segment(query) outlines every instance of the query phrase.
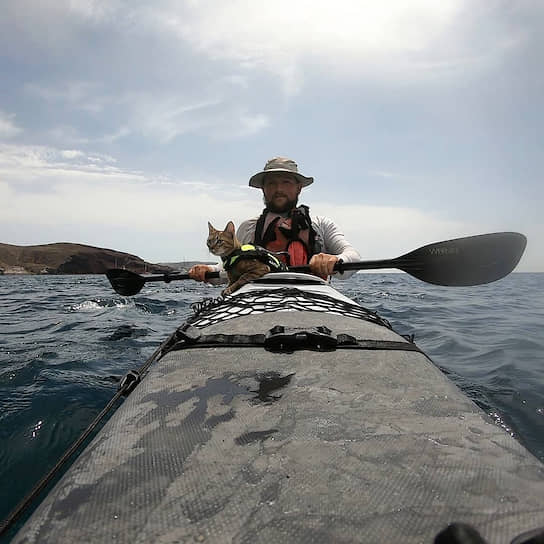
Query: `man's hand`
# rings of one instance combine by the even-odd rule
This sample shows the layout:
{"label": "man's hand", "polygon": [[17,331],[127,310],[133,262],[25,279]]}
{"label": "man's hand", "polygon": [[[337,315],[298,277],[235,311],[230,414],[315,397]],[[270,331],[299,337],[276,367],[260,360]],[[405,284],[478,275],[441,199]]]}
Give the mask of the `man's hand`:
{"label": "man's hand", "polygon": [[312,257],[309,263],[310,269],[313,274],[323,277],[326,277],[333,274],[335,264],[339,261],[338,256],[322,253],[320,253],[313,256]]}
{"label": "man's hand", "polygon": [[213,268],[207,265],[199,264],[193,266],[188,272],[189,276],[193,279],[197,281],[201,281],[202,282],[206,280],[205,276],[207,272],[212,272]]}

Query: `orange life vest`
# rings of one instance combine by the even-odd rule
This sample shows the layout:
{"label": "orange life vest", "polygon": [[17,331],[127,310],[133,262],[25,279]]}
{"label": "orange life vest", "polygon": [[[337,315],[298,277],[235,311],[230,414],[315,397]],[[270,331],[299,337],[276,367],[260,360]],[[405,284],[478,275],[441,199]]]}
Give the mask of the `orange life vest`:
{"label": "orange life vest", "polygon": [[316,237],[312,226],[308,207],[302,205],[292,210],[288,217],[278,216],[267,222],[269,212],[265,209],[257,221],[255,233],[255,244],[259,245],[272,252],[285,254],[277,256],[290,266],[307,265],[313,254],[318,253],[315,243]]}

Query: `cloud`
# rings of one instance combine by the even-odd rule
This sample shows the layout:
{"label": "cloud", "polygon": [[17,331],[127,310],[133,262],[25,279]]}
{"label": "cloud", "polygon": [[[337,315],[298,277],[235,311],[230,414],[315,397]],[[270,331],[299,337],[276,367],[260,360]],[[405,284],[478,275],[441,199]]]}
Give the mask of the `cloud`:
{"label": "cloud", "polygon": [[347,238],[355,244],[365,259],[376,259],[397,257],[421,245],[441,240],[480,233],[482,227],[476,223],[468,223],[457,220],[450,220],[435,213],[411,207],[352,204],[334,204],[323,202],[317,202],[312,205],[313,214],[329,216],[338,223],[343,230]]}
{"label": "cloud", "polygon": [[219,140],[242,138],[253,135],[269,125],[268,115],[251,111],[247,105],[238,102],[240,88],[245,92],[245,81],[234,77],[220,78],[212,84],[207,85],[205,91],[186,89],[121,90],[116,94],[108,91],[99,85],[88,82],[55,83],[48,86],[26,85],[26,92],[56,106],[87,113],[103,125],[112,120],[120,122],[113,131],[108,130],[91,138],[88,132],[81,134],[73,127],[59,126],[49,132],[59,142],[70,140],[80,144],[96,142],[111,143],[132,136],[141,136],[165,144],[181,135],[203,131],[211,138]]}
{"label": "cloud", "polygon": [[[141,173],[124,170],[114,166],[115,159],[104,154],[88,154],[78,150],[60,150],[50,147],[7,144],[0,144],[0,179],[4,184],[5,194],[15,195],[32,191],[36,191],[38,200],[43,198],[43,193],[55,193],[64,181],[74,187],[76,191],[79,182],[95,183],[98,179],[104,181],[114,178],[118,181],[125,180],[136,182],[144,179]],[[23,218],[35,211],[38,217],[49,212],[39,204],[35,210],[25,212],[22,206],[17,212],[8,205],[9,200],[4,200],[5,206],[3,218],[6,222],[10,218],[15,221],[18,217]],[[27,194],[23,198],[33,198]],[[51,214],[52,219],[56,215]]]}
{"label": "cloud", "polygon": [[[491,3],[476,6],[465,0],[424,0],[369,2],[346,0],[336,4],[326,0],[277,0],[273,3],[251,2],[244,0],[204,0],[196,1],[158,0],[152,4],[114,0],[103,2],[91,0],[61,0],[42,6],[21,0],[7,4],[4,28],[7,43],[17,35],[22,46],[35,48],[37,54],[70,57],[84,51],[87,55],[85,67],[71,66],[74,72],[88,75],[55,90],[44,90],[32,83],[29,88],[50,98],[64,95],[68,101],[78,100],[94,86],[105,86],[107,81],[92,76],[103,75],[100,67],[108,70],[109,80],[129,79],[132,86],[140,79],[140,87],[157,77],[162,83],[179,81],[183,76],[186,86],[206,80],[209,66],[217,73],[223,69],[225,77],[243,80],[256,74],[272,74],[289,95],[300,91],[308,74],[316,70],[326,74],[331,72],[346,78],[394,77],[399,81],[413,80],[450,73],[464,74],[473,67],[500,57],[526,39],[525,20],[540,9],[528,2],[505,9]],[[87,104],[90,111],[98,110],[103,106],[99,100]],[[98,36],[101,40],[95,44],[88,41]],[[87,40],[78,30],[88,31]],[[97,54],[89,53],[90,44]]]}
{"label": "cloud", "polygon": [[82,157],[85,155],[82,151],[74,150],[64,150],[59,152],[59,154],[63,157],[68,159],[72,159]]}
{"label": "cloud", "polygon": [[181,97],[167,94],[157,101],[157,96],[143,95],[135,99],[127,99],[126,104],[130,111],[128,124],[131,132],[139,132],[147,137],[157,139],[163,143],[167,143],[180,135],[196,132],[206,132],[210,138],[227,139],[238,138],[252,135],[268,125],[268,117],[262,114],[249,112],[247,108],[242,105],[235,104],[231,97],[227,98],[224,93],[229,91],[225,89],[216,93],[206,92],[200,100],[185,100]]}
{"label": "cloud", "polygon": [[53,85],[48,85],[33,83],[26,83],[24,87],[25,93],[32,95],[46,102],[53,103],[58,103],[71,109],[77,109],[91,113],[97,114],[103,112],[105,105],[113,100],[104,95],[105,92],[104,85],[98,82],[88,81],[65,81],[61,84]]}
{"label": "cloud", "polygon": [[[373,81],[392,86],[455,77],[464,78],[487,67],[524,39],[513,22],[509,27],[491,6],[475,8],[464,0],[418,0],[376,3],[347,0],[336,4],[323,0],[277,0],[273,3],[205,0],[197,1],[158,0],[151,5],[127,1],[61,0],[42,6],[22,1],[8,4],[0,34],[5,33],[4,46],[13,60],[23,56],[26,64],[46,62],[52,70],[35,69],[35,79],[24,83],[25,94],[51,107],[86,116],[73,118],[71,140],[75,145],[92,142],[112,143],[135,136],[166,144],[183,135],[199,133],[216,140],[241,139],[257,134],[271,125],[271,119],[287,110],[289,100],[325,78],[340,85],[355,80]],[[66,115],[57,132],[69,137]],[[489,23],[483,28],[477,22],[485,19]],[[8,46],[18,42],[17,50]],[[85,57],[85,63],[73,62]]]}
{"label": "cloud", "polygon": [[[345,79],[392,79],[406,83],[453,75],[466,75],[467,70],[479,69],[503,54],[505,49],[516,45],[522,38],[499,23],[492,9],[477,9],[463,0],[413,0],[409,2],[361,2],[357,0],[335,3],[325,0],[280,0],[266,4],[241,0],[217,3],[212,0],[186,3],[182,9],[174,2],[163,2],[149,17],[165,32],[171,32],[212,61],[225,61],[235,64],[242,72],[269,72],[282,82],[283,91],[289,95],[299,93],[305,85],[305,79],[313,73],[333,73]],[[471,22],[478,16],[490,17],[496,25],[488,25],[485,32]]]}
{"label": "cloud", "polygon": [[418,0],[407,2],[362,3],[357,1],[347,1],[334,5],[325,0],[301,0],[295,3],[285,0],[266,5],[235,0],[218,5],[212,0],[188,3],[182,13],[176,14],[173,2],[156,18],[162,21],[165,28],[169,27],[191,42],[198,48],[216,57],[225,57],[256,64],[260,61],[272,59],[283,60],[294,52],[295,56],[324,55],[352,52],[361,57],[373,51],[422,51],[449,24],[452,18],[462,9],[464,2],[457,0],[447,0],[439,4],[431,0]]}
{"label": "cloud", "polygon": [[[77,225],[84,230],[104,227],[130,229],[134,231],[192,233],[204,229],[207,219],[226,221],[231,213],[242,218],[250,212],[250,203],[242,197],[248,194],[237,187],[218,188],[205,181],[185,181],[173,178],[152,176],[115,166],[107,156],[90,156],[78,150],[62,150],[41,146],[16,146],[0,145],[0,196],[3,206],[0,223],[12,226],[20,224],[33,228],[36,243],[51,228],[64,227],[69,234],[68,225]],[[232,200],[227,208],[224,200],[228,193]]]}
{"label": "cloud", "polygon": [[22,129],[18,127],[14,124],[13,120],[16,116],[13,114],[8,114],[0,110],[0,139],[8,139],[13,137],[17,135],[22,132]]}

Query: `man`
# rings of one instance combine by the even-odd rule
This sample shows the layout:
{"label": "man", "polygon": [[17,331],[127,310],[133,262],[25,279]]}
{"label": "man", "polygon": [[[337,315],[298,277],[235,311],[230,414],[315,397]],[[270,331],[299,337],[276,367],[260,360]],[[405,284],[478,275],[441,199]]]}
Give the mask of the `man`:
{"label": "man", "polygon": [[[249,186],[262,189],[265,207],[261,216],[243,222],[238,228],[237,236],[242,244],[253,244],[264,247],[270,251],[286,253],[287,264],[293,266],[308,264],[313,274],[323,277],[334,275],[342,280],[350,276],[354,272],[334,273],[334,266],[340,259],[344,262],[360,261],[360,256],[334,222],[326,217],[318,216],[311,218],[308,206],[297,206],[300,193],[303,188],[313,183],[313,178],[304,176],[298,172],[297,164],[291,158],[275,157],[267,162],[263,170],[252,176],[249,181]],[[219,269],[218,267],[203,265],[195,265],[189,271],[190,277],[198,281],[205,281],[206,272]]]}

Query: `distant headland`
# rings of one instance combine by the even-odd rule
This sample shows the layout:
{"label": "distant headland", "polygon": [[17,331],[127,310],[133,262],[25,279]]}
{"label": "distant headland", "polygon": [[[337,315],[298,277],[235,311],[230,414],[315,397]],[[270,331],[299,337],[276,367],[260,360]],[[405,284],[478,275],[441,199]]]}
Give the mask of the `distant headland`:
{"label": "distant headland", "polygon": [[162,273],[192,265],[189,263],[173,263],[157,264],[149,263],[137,256],[114,250],[73,243],[57,243],[29,246],[20,246],[0,243],[0,274],[102,274],[112,268],[124,268],[139,273]]}

